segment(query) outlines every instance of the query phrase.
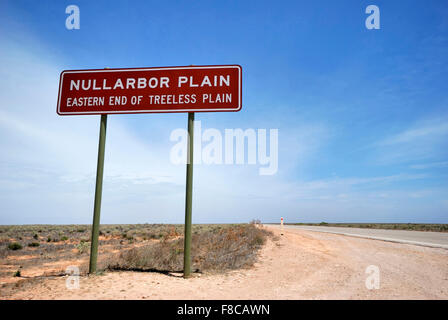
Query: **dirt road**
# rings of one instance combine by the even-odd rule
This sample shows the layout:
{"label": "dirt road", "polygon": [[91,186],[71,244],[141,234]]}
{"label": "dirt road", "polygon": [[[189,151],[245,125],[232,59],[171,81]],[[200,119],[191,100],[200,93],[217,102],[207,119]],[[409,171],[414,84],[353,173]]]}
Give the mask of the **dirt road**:
{"label": "dirt road", "polygon": [[[18,287],[7,286],[0,289],[0,298],[5,299],[448,299],[448,250],[411,245],[296,229],[286,229],[281,236],[279,227],[265,226],[274,232],[277,238],[269,241],[260,253],[259,262],[251,269],[235,271],[222,275],[202,275],[186,280],[177,275],[167,275],[155,273],[123,272],[109,272],[99,276],[80,277],[80,289],[66,289],[66,277],[27,280],[20,283]],[[377,266],[379,270],[380,289],[366,289],[366,268],[371,265]]]}

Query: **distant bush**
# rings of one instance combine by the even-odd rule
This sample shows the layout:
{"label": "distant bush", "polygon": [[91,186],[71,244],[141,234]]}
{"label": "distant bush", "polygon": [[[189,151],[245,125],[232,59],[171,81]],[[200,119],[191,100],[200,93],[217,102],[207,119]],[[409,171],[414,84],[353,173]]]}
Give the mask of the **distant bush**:
{"label": "distant bush", "polygon": [[252,245],[255,246],[260,246],[264,244],[265,242],[265,237],[261,235],[257,235],[253,238],[252,243]]}
{"label": "distant bush", "polygon": [[90,246],[88,242],[81,240],[81,242],[76,246],[76,250],[77,249],[79,254],[82,254],[88,251],[89,250],[89,246]]}
{"label": "distant bush", "polygon": [[61,239],[61,241],[67,241],[68,239],[68,237],[66,236],[62,236]]}
{"label": "distant bush", "polygon": [[13,275],[15,277],[21,277],[21,273],[20,269],[16,271]]}
{"label": "distant bush", "polygon": [[37,240],[38,239],[38,235],[36,233],[35,235],[34,233],[33,238]]}
{"label": "distant bush", "polygon": [[28,246],[31,247],[36,247],[40,246],[40,243],[36,242],[31,242],[33,243],[29,243]]}
{"label": "distant bush", "polygon": [[14,243],[10,243],[8,246],[8,249],[11,250],[18,250],[22,249],[22,245],[16,242],[12,242]]}

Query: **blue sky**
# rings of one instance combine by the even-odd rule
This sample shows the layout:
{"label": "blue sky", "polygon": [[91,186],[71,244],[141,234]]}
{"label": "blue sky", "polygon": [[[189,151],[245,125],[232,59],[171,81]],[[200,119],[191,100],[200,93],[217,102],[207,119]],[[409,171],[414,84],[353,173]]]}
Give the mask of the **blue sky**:
{"label": "blue sky", "polygon": [[[91,223],[98,137],[99,116],[60,117],[55,114],[59,72],[68,69],[224,64],[240,64],[243,68],[243,110],[236,113],[205,113],[195,115],[203,128],[279,129],[279,171],[273,176],[259,176],[257,165],[196,165],[194,176],[193,223],[244,222],[257,218],[265,222],[278,221],[282,215],[286,222],[419,222],[448,223],[448,92],[446,82],[448,71],[448,3],[443,1],[256,1],[133,1],[131,7],[127,1],[15,1],[0,2],[0,191],[0,224],[43,223]],[[171,130],[186,127],[186,114],[115,115],[109,116],[101,223],[183,223],[186,167],[169,163]],[[368,30],[365,26],[365,7],[376,4],[381,11],[381,30]],[[65,8],[72,3],[80,7],[81,29],[67,31]]]}

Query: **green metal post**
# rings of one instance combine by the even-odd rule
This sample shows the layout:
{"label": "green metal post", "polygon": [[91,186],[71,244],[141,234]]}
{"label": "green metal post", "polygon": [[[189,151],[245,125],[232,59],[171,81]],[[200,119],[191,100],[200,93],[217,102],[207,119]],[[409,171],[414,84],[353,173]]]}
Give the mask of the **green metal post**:
{"label": "green metal post", "polygon": [[95,194],[94,207],[94,211],[92,231],[91,238],[91,247],[89,269],[89,273],[91,274],[96,272],[97,261],[99,229],[100,221],[101,202],[102,194],[103,173],[104,165],[105,143],[106,138],[107,120],[107,114],[102,114],[101,117],[99,139],[96,182]]}
{"label": "green metal post", "polygon": [[191,236],[192,214],[192,194],[193,172],[193,152],[194,130],[194,113],[188,113],[188,134],[187,157],[186,184],[186,192],[185,215],[184,245],[184,278],[188,278],[190,276],[191,268]]}

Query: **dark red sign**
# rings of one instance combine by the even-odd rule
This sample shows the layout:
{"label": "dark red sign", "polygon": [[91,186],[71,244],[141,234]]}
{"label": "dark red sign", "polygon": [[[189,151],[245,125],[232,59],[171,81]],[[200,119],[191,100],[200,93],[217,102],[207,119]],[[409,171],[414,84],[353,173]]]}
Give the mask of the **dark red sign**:
{"label": "dark red sign", "polygon": [[122,69],[70,70],[63,71],[60,76],[59,92],[57,108],[57,114],[65,115],[132,113],[156,113],[238,111],[242,108],[242,68],[238,65],[228,65],[224,66],[200,66]]}

